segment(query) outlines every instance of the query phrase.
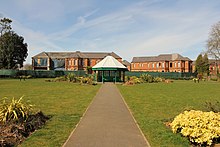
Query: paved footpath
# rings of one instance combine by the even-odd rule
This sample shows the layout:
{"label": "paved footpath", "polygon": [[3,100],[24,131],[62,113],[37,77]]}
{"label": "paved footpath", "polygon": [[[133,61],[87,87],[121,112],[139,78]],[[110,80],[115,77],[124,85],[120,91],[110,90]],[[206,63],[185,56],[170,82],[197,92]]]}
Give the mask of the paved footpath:
{"label": "paved footpath", "polygon": [[119,91],[115,85],[111,83],[106,83],[102,85],[90,106],[77,127],[71,134],[69,138],[63,146],[64,147],[149,147],[148,143],[140,131],[128,109]]}

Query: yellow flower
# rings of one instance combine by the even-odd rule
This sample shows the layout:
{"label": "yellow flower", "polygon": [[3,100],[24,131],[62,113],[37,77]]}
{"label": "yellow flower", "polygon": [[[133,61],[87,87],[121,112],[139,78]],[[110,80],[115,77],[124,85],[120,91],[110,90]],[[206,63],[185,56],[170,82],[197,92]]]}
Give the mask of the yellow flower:
{"label": "yellow flower", "polygon": [[175,133],[181,133],[183,136],[188,137],[191,142],[194,142],[200,144],[205,144],[211,145],[213,141],[213,139],[218,138],[220,138],[220,113],[209,112],[205,112],[193,110],[189,110],[191,111],[185,111],[177,116],[175,118],[171,124],[172,131]]}

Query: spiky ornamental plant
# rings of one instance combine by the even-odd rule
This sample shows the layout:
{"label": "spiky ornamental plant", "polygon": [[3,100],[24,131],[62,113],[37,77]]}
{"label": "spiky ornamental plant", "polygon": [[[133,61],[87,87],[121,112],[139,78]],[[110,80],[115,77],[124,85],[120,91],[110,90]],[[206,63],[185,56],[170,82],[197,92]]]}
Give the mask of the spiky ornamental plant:
{"label": "spiky ornamental plant", "polygon": [[20,120],[25,121],[33,110],[33,105],[25,103],[22,101],[23,97],[16,99],[12,98],[11,102],[8,98],[4,98],[3,102],[0,105],[0,122],[5,123],[7,122]]}

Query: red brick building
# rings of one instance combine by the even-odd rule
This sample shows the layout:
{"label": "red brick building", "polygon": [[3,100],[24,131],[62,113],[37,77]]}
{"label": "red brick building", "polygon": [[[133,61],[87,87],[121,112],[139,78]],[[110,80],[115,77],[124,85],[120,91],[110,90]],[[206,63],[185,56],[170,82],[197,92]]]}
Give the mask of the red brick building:
{"label": "red brick building", "polygon": [[32,62],[33,70],[86,70],[97,64],[100,61],[109,55],[114,57],[115,58],[120,62],[122,62],[122,58],[113,52],[83,52],[78,51],[74,52],[44,52],[40,53],[35,56],[32,57]]}
{"label": "red brick building", "polygon": [[[210,59],[209,60],[209,71],[210,75],[215,75],[218,73],[216,72],[220,70],[220,60]],[[193,61],[193,72],[197,71],[196,70],[195,68],[196,64],[196,61]]]}
{"label": "red brick building", "polygon": [[219,73],[220,65],[220,60],[210,59],[209,60],[209,66],[210,64],[209,69],[211,75],[217,75],[218,71]]}
{"label": "red brick building", "polygon": [[188,57],[184,57],[179,54],[162,54],[158,56],[144,57],[133,57],[133,59],[131,63],[131,71],[136,71],[161,72],[192,72],[192,59],[191,61]]}

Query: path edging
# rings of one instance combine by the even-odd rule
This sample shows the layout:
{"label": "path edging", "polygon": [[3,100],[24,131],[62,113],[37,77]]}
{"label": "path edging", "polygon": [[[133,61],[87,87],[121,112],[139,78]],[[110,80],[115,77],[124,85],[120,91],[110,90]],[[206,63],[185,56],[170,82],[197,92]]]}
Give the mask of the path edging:
{"label": "path edging", "polygon": [[67,143],[68,142],[75,131],[77,127],[78,127],[86,113],[90,107],[92,103],[93,103],[95,98],[99,92],[102,87],[102,84],[101,86],[94,97],[93,98],[92,100],[86,109],[79,121],[76,125],[72,132],[70,134],[67,140],[66,140],[62,146],[63,147],[65,147]]}
{"label": "path edging", "polygon": [[139,126],[132,113],[124,98],[121,93],[117,86],[115,85],[123,101],[126,106],[126,107],[131,115],[133,120],[138,128],[143,137],[145,141],[148,146],[149,147],[151,147],[143,132],[142,131]]}

